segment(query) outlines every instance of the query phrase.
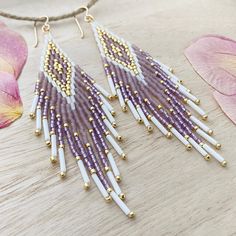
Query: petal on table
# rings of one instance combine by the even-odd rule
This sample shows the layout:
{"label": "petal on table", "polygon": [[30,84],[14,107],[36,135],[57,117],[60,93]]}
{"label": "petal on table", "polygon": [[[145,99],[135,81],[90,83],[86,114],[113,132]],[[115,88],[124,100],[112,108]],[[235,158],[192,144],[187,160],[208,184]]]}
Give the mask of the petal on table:
{"label": "petal on table", "polygon": [[230,39],[222,36],[214,35],[207,35],[197,39],[195,42],[194,42],[185,50],[185,54],[188,59],[196,71],[206,81],[219,92],[227,95],[231,95],[236,94],[236,41]]}
{"label": "petal on table", "polygon": [[0,65],[1,71],[8,71],[9,73],[9,68],[13,68],[15,78],[17,79],[22,70],[27,58],[28,52],[26,43],[23,37],[19,34],[9,29],[7,26],[0,22]]}
{"label": "petal on table", "polygon": [[229,96],[225,95],[224,95],[216,91],[213,92],[214,97],[220,106],[221,108],[232,121],[236,124],[236,95]]}
{"label": "petal on table", "polygon": [[13,75],[10,74],[5,72],[0,72],[0,128],[3,128],[9,125],[14,121],[19,118],[22,114],[23,110],[22,104],[19,92],[18,84]]}

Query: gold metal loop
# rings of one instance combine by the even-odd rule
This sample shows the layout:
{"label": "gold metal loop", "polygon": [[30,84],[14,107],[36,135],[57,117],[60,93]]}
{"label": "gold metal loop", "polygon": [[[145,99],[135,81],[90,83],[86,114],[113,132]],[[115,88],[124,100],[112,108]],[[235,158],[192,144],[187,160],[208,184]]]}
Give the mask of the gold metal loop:
{"label": "gold metal loop", "polygon": [[89,15],[89,11],[88,7],[84,6],[82,6],[78,9],[84,9],[85,11],[84,21],[88,23],[92,23],[90,22],[94,21],[94,17],[90,14]]}
{"label": "gold metal loop", "polygon": [[46,33],[50,31],[49,18],[48,16],[47,16],[42,17],[46,19],[46,20],[43,26],[42,25],[42,30],[45,34]]}
{"label": "gold metal loop", "polygon": [[76,16],[74,16],[75,21],[78,27],[81,34],[81,39],[85,38],[84,37],[84,33],[82,28]]}

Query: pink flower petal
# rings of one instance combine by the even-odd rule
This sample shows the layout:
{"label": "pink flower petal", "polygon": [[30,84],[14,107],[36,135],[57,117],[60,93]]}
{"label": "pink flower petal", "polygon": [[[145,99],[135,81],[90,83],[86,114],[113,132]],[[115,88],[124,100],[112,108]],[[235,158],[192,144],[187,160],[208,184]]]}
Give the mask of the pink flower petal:
{"label": "pink flower petal", "polygon": [[220,106],[221,108],[232,121],[236,124],[236,97],[235,95],[231,96],[224,95],[216,91],[213,92],[214,97]]}
{"label": "pink flower petal", "polygon": [[[9,68],[12,67],[14,71],[15,78],[19,78],[18,77],[21,72],[26,61],[28,52],[26,43],[22,36],[6,27],[3,23],[0,22],[0,62],[4,61],[4,66],[7,67],[7,71],[9,72]],[[2,68],[3,67],[1,64],[0,68]],[[4,71],[6,71],[5,68]]]}
{"label": "pink flower petal", "polygon": [[188,59],[193,66],[197,73],[213,87],[218,91],[226,95],[232,95],[236,94],[236,41],[230,39],[225,37],[214,35],[208,35],[202,37],[198,39],[191,45],[185,50],[185,54]]}
{"label": "pink flower petal", "polygon": [[15,79],[13,75],[5,72],[0,72],[0,128],[3,128],[9,125],[21,116],[23,111],[22,104],[20,97],[17,81]]}

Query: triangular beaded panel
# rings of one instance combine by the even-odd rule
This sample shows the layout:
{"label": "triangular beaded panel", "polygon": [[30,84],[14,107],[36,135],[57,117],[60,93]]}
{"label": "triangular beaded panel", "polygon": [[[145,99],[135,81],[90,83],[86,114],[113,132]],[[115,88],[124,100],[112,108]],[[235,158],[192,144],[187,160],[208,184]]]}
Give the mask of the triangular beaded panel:
{"label": "triangular beaded panel", "polygon": [[49,34],[46,40],[45,45],[45,49],[43,54],[41,67],[45,75],[45,76],[48,80],[67,101],[69,103],[72,105],[74,102],[74,65],[72,62],[66,55],[53,40],[51,36]]}
{"label": "triangular beaded panel", "polygon": [[140,66],[138,62],[138,60],[134,52],[131,44],[123,39],[110,32],[96,22],[93,22],[92,24],[95,37],[102,56],[104,57],[110,62],[129,72],[140,80],[144,80]]}

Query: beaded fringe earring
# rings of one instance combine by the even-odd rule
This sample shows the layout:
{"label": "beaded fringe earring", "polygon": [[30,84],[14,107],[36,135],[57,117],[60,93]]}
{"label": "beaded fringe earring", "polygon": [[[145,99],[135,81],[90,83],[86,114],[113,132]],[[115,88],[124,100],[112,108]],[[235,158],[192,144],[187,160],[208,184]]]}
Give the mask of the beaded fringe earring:
{"label": "beaded fringe earring", "polygon": [[84,20],[91,24],[98,47],[100,51],[105,71],[113,98],[117,96],[121,107],[124,112],[129,108],[134,117],[139,123],[143,123],[149,132],[153,131],[153,125],[157,127],[163,135],[170,139],[174,135],[189,151],[193,147],[199,152],[204,159],[208,161],[212,157],[216,159],[224,168],[227,164],[226,160],[217,152],[212,148],[221,149],[221,144],[212,137],[213,131],[195,116],[192,112],[198,114],[204,120],[208,119],[205,111],[199,107],[200,100],[193,95],[190,90],[183,85],[181,80],[174,75],[172,69],[153,58],[147,53],[136,46],[110,32],[94,20],[93,16],[89,15],[87,7],[82,7],[86,12]]}
{"label": "beaded fringe earring", "polygon": [[59,158],[60,172],[61,177],[65,177],[66,173],[66,162],[64,154],[66,140],[72,154],[76,161],[80,170],[84,184],[85,189],[90,188],[90,180],[89,173],[100,192],[106,201],[114,200],[114,201],[126,215],[131,218],[135,215],[126,205],[123,201],[125,197],[120,188],[118,183],[121,179],[120,174],[112,154],[109,149],[110,144],[120,156],[125,160],[125,154],[113,137],[120,141],[122,138],[115,129],[116,125],[115,121],[113,117],[115,113],[113,108],[106,99],[110,99],[110,94],[106,91],[86,74],[79,66],[74,64],[60,48],[55,42],[50,33],[50,27],[47,20],[42,28],[45,35],[45,47],[42,54],[41,61],[41,66],[39,76],[35,86],[35,94],[30,113],[30,118],[36,118],[36,127],[35,134],[40,135],[43,129],[45,142],[51,149],[51,162],[55,163]]}

